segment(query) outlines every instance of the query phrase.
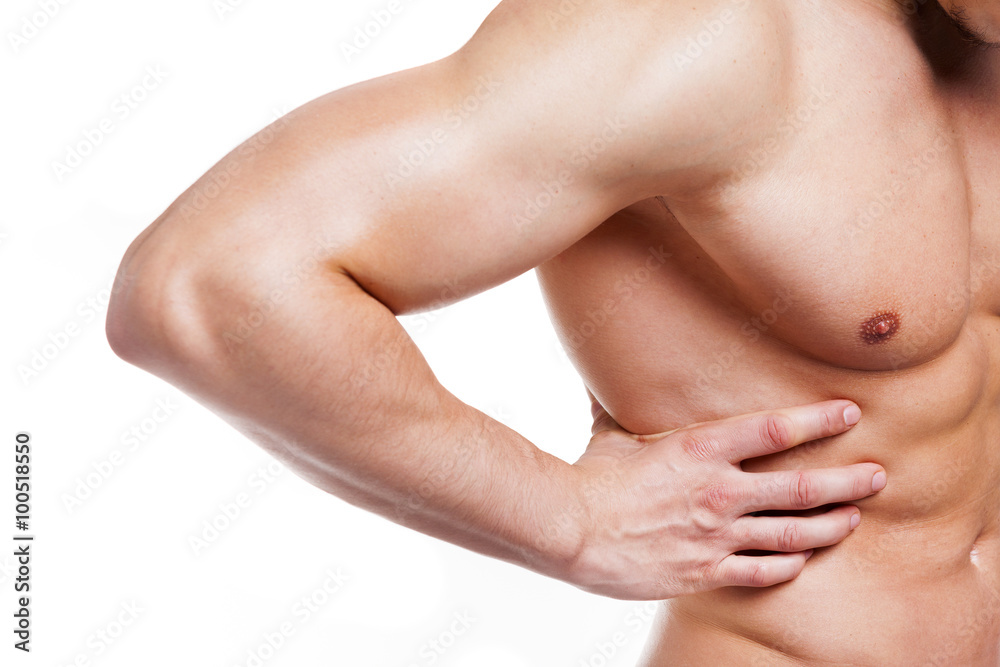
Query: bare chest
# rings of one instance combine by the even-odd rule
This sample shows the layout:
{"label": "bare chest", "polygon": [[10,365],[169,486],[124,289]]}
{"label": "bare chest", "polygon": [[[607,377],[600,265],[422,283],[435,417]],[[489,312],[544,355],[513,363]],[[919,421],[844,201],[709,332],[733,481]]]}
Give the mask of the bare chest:
{"label": "bare chest", "polygon": [[538,276],[563,343],[588,386],[621,422],[650,433],[682,424],[830,395],[861,393],[912,375],[892,372],[923,367],[961,346],[963,360],[948,371],[953,393],[963,397],[955,419],[974,401],[988,365],[999,359],[1000,255],[1000,98],[990,104],[985,95],[940,99],[931,82],[871,74],[867,81],[855,70],[837,79],[830,71],[807,76],[800,95],[737,157],[731,174],[704,197],[659,197],[634,204],[538,270]]}
{"label": "bare chest", "polygon": [[759,140],[714,195],[711,207],[689,207],[666,201],[666,226],[680,251],[673,256],[689,273],[710,264],[726,278],[735,300],[750,313],[765,313],[779,297],[786,309],[768,325],[766,333],[814,358],[837,366],[862,370],[898,370],[932,359],[953,343],[970,317],[1000,313],[1000,106],[991,113],[980,104],[941,103],[903,83],[872,95],[857,89],[821,92],[788,110],[771,136]]}

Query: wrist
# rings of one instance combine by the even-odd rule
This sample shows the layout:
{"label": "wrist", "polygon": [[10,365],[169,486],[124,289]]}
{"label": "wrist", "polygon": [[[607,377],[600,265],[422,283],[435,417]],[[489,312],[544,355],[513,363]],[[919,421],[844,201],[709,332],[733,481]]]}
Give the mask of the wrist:
{"label": "wrist", "polygon": [[540,487],[545,489],[545,493],[537,495],[533,501],[533,524],[526,536],[525,563],[530,569],[560,580],[575,584],[574,576],[579,562],[586,548],[588,528],[590,524],[590,510],[581,491],[583,487],[583,476],[577,467],[554,457],[544,465],[545,481]]}
{"label": "wrist", "polygon": [[609,524],[609,520],[600,518],[600,509],[612,482],[609,471],[596,472],[580,465],[564,464],[561,474],[558,499],[548,506],[539,536],[542,553],[546,555],[552,570],[548,574],[584,590],[592,590],[606,579],[606,554],[602,554],[602,546],[608,542],[602,536]]}
{"label": "wrist", "polygon": [[608,505],[609,499],[621,497],[621,480],[613,466],[589,466],[578,463],[570,466],[568,488],[572,501],[569,511],[564,512],[566,527],[560,534],[564,539],[561,546],[569,555],[563,562],[564,568],[559,578],[583,590],[605,595],[609,584],[617,579],[616,574],[620,572],[619,554],[608,547],[618,543],[615,535],[618,525],[614,509]]}

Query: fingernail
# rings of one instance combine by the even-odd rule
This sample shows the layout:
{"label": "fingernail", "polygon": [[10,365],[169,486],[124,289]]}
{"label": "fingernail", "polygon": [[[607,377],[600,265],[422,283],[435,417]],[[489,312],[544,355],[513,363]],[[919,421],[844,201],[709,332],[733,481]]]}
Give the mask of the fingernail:
{"label": "fingernail", "polygon": [[879,471],[873,476],[872,483],[872,488],[873,492],[877,492],[885,488],[886,484],[886,475],[883,471]]}
{"label": "fingernail", "polygon": [[850,427],[856,424],[860,421],[861,415],[861,411],[857,405],[853,404],[844,409],[843,416],[845,421]]}
{"label": "fingernail", "polygon": [[860,522],[860,514],[856,513],[852,515],[850,523],[850,529],[853,530],[859,526]]}
{"label": "fingernail", "polygon": [[814,550],[810,549],[804,553],[807,560],[814,554]]}

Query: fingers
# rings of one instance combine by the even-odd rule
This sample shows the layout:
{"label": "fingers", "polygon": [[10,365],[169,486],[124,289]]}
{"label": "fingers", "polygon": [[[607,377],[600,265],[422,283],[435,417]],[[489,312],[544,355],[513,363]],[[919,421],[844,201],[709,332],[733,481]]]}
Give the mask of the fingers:
{"label": "fingers", "polygon": [[803,443],[841,433],[849,429],[860,420],[860,409],[853,403],[844,399],[740,416],[681,429],[678,434],[685,439],[686,448],[694,456],[708,460],[724,459],[734,463],[788,449]]}
{"label": "fingers", "polygon": [[787,552],[801,552],[838,543],[853,531],[860,522],[860,514],[857,508],[852,506],[841,506],[818,515],[810,517],[742,517],[733,523],[733,533],[738,542],[738,550],[757,550]]}
{"label": "fingers", "polygon": [[762,556],[752,556],[732,555],[727,557],[716,567],[716,583],[720,586],[766,587],[791,580],[800,574],[808,558],[812,555],[812,551]]}
{"label": "fingers", "polygon": [[886,476],[883,468],[872,462],[842,467],[808,470],[795,470],[764,473],[745,473],[750,479],[750,488],[743,494],[748,501],[741,507],[744,514],[764,510],[797,510],[808,509],[830,504],[849,502],[871,496],[886,486]]}
{"label": "fingers", "polygon": [[833,545],[841,541],[860,524],[860,514],[855,506],[842,506],[812,517],[743,517],[733,524],[734,533],[740,537],[739,551],[756,550],[785,552],[766,556],[747,556],[734,554],[727,557],[717,566],[715,583],[721,586],[767,587],[793,579],[799,575],[816,548]]}

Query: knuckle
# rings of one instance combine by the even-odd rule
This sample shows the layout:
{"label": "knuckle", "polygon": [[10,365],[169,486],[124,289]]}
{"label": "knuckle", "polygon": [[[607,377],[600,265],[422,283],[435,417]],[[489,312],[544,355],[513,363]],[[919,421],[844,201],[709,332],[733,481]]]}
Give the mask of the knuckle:
{"label": "knuckle", "polygon": [[700,506],[714,514],[724,512],[730,508],[735,500],[735,495],[730,486],[720,483],[710,485],[703,490],[700,495]]}
{"label": "knuckle", "polygon": [[821,429],[823,433],[833,433],[837,431],[837,425],[832,418],[831,414],[827,409],[820,414]]}
{"label": "knuckle", "polygon": [[790,492],[790,500],[796,508],[809,508],[814,506],[818,493],[817,485],[811,475],[801,472],[795,474],[792,480]]}
{"label": "knuckle", "polygon": [[688,572],[684,579],[684,588],[691,592],[710,590],[714,587],[720,579],[724,579],[724,574],[720,563],[702,562],[691,565]]}
{"label": "knuckle", "polygon": [[792,552],[800,550],[803,537],[802,531],[800,525],[794,521],[789,521],[780,531],[777,541],[777,546],[779,551],[788,552]]}
{"label": "knuckle", "polygon": [[683,452],[690,458],[695,460],[704,461],[712,460],[717,447],[714,441],[703,433],[693,430],[682,433],[681,445]]}
{"label": "knuckle", "polygon": [[695,581],[699,589],[706,590],[711,590],[718,587],[733,584],[735,578],[731,569],[727,567],[726,561],[724,559],[720,561],[705,562],[695,570],[697,573]]}
{"label": "knuckle", "polygon": [[772,445],[777,449],[782,450],[788,448],[791,444],[793,440],[793,426],[790,419],[783,415],[775,415],[765,416],[762,431],[762,435],[765,442]]}
{"label": "knuckle", "polygon": [[747,586],[756,587],[764,587],[767,583],[769,574],[767,564],[761,559],[755,558],[753,562],[749,563],[745,573],[745,582]]}

